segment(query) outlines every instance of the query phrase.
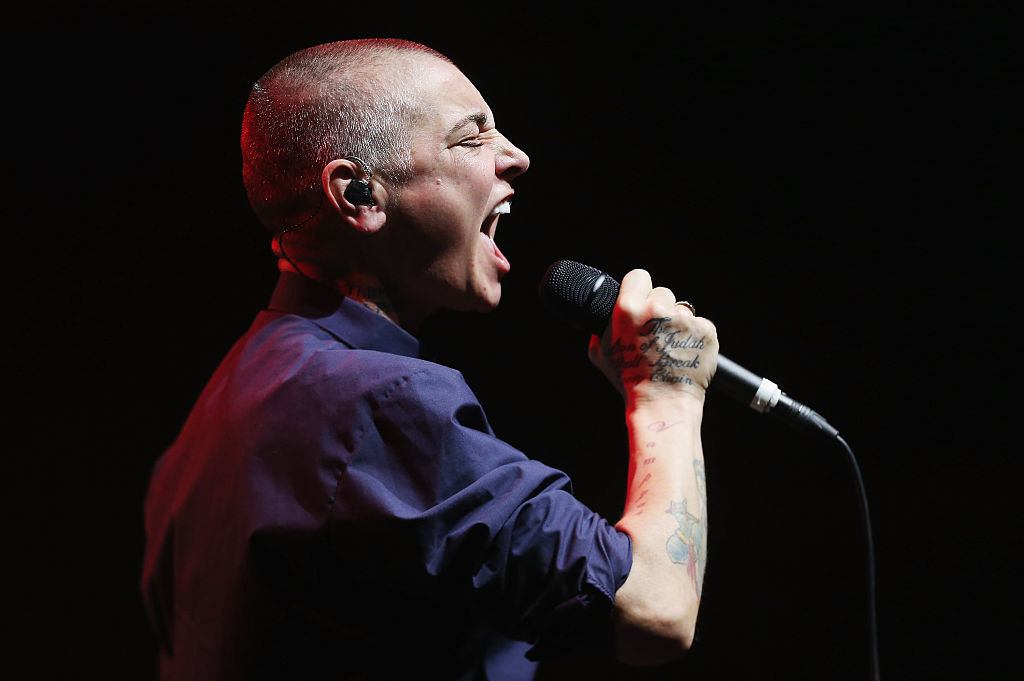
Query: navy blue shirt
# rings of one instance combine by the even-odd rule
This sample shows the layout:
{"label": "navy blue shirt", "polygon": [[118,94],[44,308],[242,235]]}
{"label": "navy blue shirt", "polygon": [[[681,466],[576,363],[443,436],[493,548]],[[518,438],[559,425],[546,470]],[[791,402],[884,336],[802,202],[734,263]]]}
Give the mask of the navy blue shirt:
{"label": "navy blue shirt", "polygon": [[142,590],[160,645],[160,669],[164,679],[430,678],[516,680],[533,678],[537,658],[574,646],[606,629],[614,595],[627,577],[632,562],[630,540],[572,496],[569,478],[495,437],[477,400],[457,371],[418,358],[418,341],[390,321],[314,282],[285,273],[270,303],[223,361],[200,396],[176,441],[156,463],[145,506],[146,536]]}

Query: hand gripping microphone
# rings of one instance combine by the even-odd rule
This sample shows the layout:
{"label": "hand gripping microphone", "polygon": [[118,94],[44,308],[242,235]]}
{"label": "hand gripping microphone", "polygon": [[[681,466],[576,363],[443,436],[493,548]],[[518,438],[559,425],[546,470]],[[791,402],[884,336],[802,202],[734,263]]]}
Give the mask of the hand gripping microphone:
{"label": "hand gripping microphone", "polygon": [[[539,289],[541,300],[553,314],[574,327],[601,335],[610,320],[619,290],[619,282],[598,269],[569,260],[561,260],[552,264],[543,276]],[[710,386],[746,404],[759,413],[772,413],[797,426],[809,428],[830,439],[838,437],[838,431],[816,412],[786,395],[773,381],[759,376],[719,354],[717,369]]]}
{"label": "hand gripping microphone", "polygon": [[[861,474],[852,450],[835,428],[817,413],[784,394],[773,381],[758,376],[719,354],[717,370],[709,386],[749,405],[759,413],[772,413],[797,426],[807,428],[840,445],[847,454],[859,489],[866,550],[867,619],[868,651],[873,681],[880,680],[875,599],[874,551],[868,503]],[[600,335],[608,324],[619,292],[619,283],[604,272],[577,262],[563,260],[554,263],[549,267],[540,284],[540,296],[543,302],[554,314],[575,327]]]}

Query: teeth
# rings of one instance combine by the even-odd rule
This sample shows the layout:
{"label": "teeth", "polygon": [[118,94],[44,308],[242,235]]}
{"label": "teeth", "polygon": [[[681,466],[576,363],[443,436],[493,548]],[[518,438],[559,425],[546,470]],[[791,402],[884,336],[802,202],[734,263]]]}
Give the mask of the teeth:
{"label": "teeth", "polygon": [[510,203],[507,199],[496,206],[492,212],[492,214],[496,215],[501,214],[506,214],[510,213]]}

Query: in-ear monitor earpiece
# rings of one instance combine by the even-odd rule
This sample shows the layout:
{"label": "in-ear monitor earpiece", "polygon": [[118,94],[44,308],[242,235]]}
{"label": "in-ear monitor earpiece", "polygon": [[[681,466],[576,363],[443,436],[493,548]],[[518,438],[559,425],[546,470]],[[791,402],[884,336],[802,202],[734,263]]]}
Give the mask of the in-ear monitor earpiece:
{"label": "in-ear monitor earpiece", "polygon": [[344,192],[344,198],[354,205],[376,205],[369,183],[372,173],[363,161],[357,157],[348,155],[345,159],[357,162],[362,169],[364,176],[363,178],[356,178],[350,181]]}

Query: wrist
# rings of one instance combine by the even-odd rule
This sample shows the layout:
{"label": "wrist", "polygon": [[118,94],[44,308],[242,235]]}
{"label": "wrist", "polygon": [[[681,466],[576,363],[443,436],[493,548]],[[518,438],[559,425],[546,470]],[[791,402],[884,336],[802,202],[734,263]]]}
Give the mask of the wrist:
{"label": "wrist", "polygon": [[627,391],[626,400],[626,416],[628,421],[637,420],[648,422],[661,420],[672,421],[689,420],[699,426],[702,418],[704,403],[703,394],[697,395],[689,392],[681,391],[668,394],[660,394],[654,395],[638,393],[634,391]]}
{"label": "wrist", "polygon": [[686,388],[669,390],[642,390],[632,386],[626,388],[625,393],[627,413],[639,410],[657,412],[657,411],[688,412],[693,411],[702,412],[705,399],[705,394],[704,390],[697,388],[691,390]]}

